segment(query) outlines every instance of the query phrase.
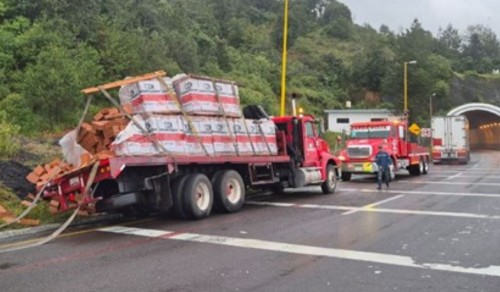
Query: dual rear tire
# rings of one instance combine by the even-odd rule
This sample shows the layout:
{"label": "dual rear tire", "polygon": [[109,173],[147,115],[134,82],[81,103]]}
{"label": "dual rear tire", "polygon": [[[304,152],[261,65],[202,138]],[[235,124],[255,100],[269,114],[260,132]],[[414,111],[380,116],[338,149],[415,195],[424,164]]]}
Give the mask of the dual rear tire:
{"label": "dual rear tire", "polygon": [[245,186],[239,173],[233,170],[225,170],[215,173],[210,180],[205,174],[197,173],[182,176],[175,181],[172,186],[172,194],[174,214],[181,219],[201,219],[209,216],[214,206],[218,210],[228,213],[238,212],[242,208],[245,198]]}

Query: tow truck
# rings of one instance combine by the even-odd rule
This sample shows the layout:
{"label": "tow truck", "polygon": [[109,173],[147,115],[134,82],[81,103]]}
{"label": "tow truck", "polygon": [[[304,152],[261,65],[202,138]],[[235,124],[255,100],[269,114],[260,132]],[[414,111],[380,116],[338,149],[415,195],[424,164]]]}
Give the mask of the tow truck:
{"label": "tow truck", "polygon": [[350,135],[346,142],[346,147],[340,152],[339,159],[342,163],[341,172],[341,179],[344,181],[349,181],[353,174],[374,174],[378,173],[378,167],[375,162],[375,157],[377,153],[379,144],[391,156],[393,163],[391,170],[391,177],[393,180],[398,170],[407,170],[410,175],[426,175],[429,170],[430,155],[425,147],[420,146],[416,143],[410,141],[409,133],[406,121],[397,120],[395,121],[382,121],[362,122],[352,123],[350,126]]}

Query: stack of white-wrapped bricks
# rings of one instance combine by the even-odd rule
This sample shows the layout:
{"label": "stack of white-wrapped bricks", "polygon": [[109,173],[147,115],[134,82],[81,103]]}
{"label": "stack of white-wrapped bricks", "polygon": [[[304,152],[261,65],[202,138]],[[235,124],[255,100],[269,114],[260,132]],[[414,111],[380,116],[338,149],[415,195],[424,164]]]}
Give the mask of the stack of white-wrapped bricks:
{"label": "stack of white-wrapped bricks", "polygon": [[122,87],[119,92],[121,105],[131,108],[135,122],[130,122],[125,129],[120,132],[111,145],[111,149],[118,155],[124,156],[143,155],[211,156],[277,155],[277,148],[274,122],[267,120],[256,120],[246,119],[241,116],[240,99],[237,85],[232,82],[182,74],[171,78],[164,78],[165,84],[156,79],[139,82]]}

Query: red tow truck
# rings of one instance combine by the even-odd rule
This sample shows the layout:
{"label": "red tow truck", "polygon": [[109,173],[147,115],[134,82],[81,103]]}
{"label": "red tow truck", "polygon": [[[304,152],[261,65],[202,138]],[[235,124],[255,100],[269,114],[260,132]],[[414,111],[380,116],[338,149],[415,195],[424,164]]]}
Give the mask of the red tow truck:
{"label": "red tow truck", "polygon": [[378,168],[374,161],[378,150],[378,146],[382,145],[384,150],[388,152],[391,157],[394,164],[391,168],[391,178],[394,178],[397,170],[408,170],[411,175],[424,175],[428,173],[429,167],[430,157],[428,149],[417,144],[409,141],[409,134],[406,121],[374,121],[372,122],[361,122],[350,124],[350,136],[346,142],[346,146],[340,153],[339,158],[342,162],[341,173],[341,179],[348,182],[351,178],[352,174],[377,174]]}
{"label": "red tow truck", "polygon": [[[209,216],[214,206],[219,211],[230,213],[239,212],[245,201],[245,193],[248,188],[267,189],[278,191],[288,188],[299,188],[311,185],[319,185],[325,194],[335,193],[340,162],[337,157],[331,154],[328,144],[320,136],[320,121],[309,115],[269,118],[274,122],[278,150],[276,155],[251,155],[247,156],[229,155],[210,156],[194,155],[173,156],[169,155],[141,156],[114,156],[98,161],[98,168],[94,179],[91,170],[96,168],[90,165],[66,174],[51,181],[47,186],[44,197],[50,199],[59,201],[59,211],[69,210],[80,200],[94,207],[99,212],[141,213],[173,211],[178,217],[185,219],[199,219]],[[90,192],[84,194],[89,177],[92,177]]]}

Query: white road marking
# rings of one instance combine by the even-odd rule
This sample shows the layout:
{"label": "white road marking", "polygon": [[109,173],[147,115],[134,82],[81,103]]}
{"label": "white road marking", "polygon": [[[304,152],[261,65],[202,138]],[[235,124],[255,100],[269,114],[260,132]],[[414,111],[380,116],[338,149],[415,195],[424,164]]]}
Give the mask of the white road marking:
{"label": "white road marking", "polygon": [[398,255],[370,252],[323,247],[284,243],[264,240],[219,236],[207,235],[192,233],[177,233],[170,231],[166,231],[119,226],[98,229],[103,232],[140,236],[162,238],[161,234],[165,234],[164,239],[203,243],[225,246],[285,253],[323,257],[384,264],[394,266],[399,266],[430,270],[460,273],[476,275],[500,277],[500,266],[490,266],[482,268],[475,268],[435,263],[416,263],[411,257]]}
{"label": "white road marking", "polygon": [[[173,234],[173,232],[159,230],[134,228],[133,233],[133,235],[148,237],[160,237],[165,236],[171,234]],[[124,226],[113,226],[109,227],[99,228],[100,231],[117,233],[130,234],[131,234],[132,228]]]}
{"label": "white road marking", "polygon": [[[448,192],[425,191],[418,191],[396,190],[383,190],[387,193],[404,194],[424,195],[447,196],[462,196],[475,197],[496,198],[500,198],[500,193],[492,194],[494,193],[470,193]],[[381,191],[370,189],[357,189],[339,188],[338,191],[354,192],[357,191],[367,193],[378,193]]]}
{"label": "white road marking", "polygon": [[447,176],[446,180],[451,180],[458,177],[462,175],[462,172],[460,172],[456,174],[448,177]]}
{"label": "white road marking", "polygon": [[[370,204],[360,207],[363,209],[367,209],[372,208],[376,206],[378,206],[387,202],[395,200],[400,198],[404,196],[400,194],[401,195],[399,195],[392,197]],[[359,210],[352,210],[342,213],[342,215],[347,215],[359,212]]]}
{"label": "white road marking", "polygon": [[431,168],[430,173],[447,173],[452,172],[450,173],[456,172],[469,171],[473,173],[487,172],[498,171],[500,170],[499,168],[484,168],[480,169],[474,168],[476,169],[470,168],[457,168],[459,169],[445,170],[440,170],[432,169]]}
{"label": "white road marking", "polygon": [[[471,213],[455,212],[433,211],[412,210],[406,209],[395,209],[373,208],[353,207],[349,206],[327,205],[303,204],[293,204],[294,209],[295,208],[320,209],[325,210],[352,211],[379,213],[405,214],[408,215],[419,215],[434,216],[447,217],[466,218],[483,219],[500,220],[500,216],[494,215],[477,214]],[[283,203],[268,202],[262,201],[250,201],[245,204],[254,205],[270,206],[279,207],[283,207]]]}
{"label": "white road marking", "polygon": [[[499,179],[500,177],[500,176],[494,176],[476,175],[465,175],[463,174],[459,177],[464,178],[476,178],[493,179]],[[439,178],[448,178],[451,176],[445,175],[429,175],[426,177]]]}
{"label": "white road marking", "polygon": [[495,186],[500,186],[500,183],[494,183],[474,182],[454,182],[434,181],[429,181],[409,180],[398,180],[397,183],[402,183],[421,184],[437,184],[456,185],[476,185]]}

